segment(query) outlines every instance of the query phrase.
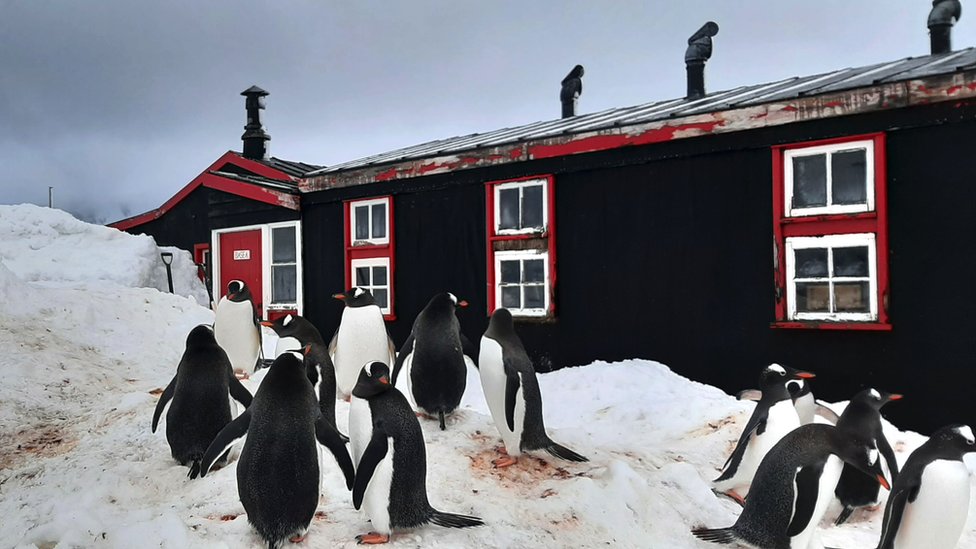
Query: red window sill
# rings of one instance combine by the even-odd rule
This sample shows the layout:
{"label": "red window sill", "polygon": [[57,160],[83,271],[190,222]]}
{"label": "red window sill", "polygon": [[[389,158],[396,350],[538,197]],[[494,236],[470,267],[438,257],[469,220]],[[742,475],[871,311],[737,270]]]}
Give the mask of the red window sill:
{"label": "red window sill", "polygon": [[871,322],[837,322],[815,321],[778,321],[770,324],[770,327],[776,329],[803,329],[826,330],[849,330],[872,331],[891,331],[893,326],[889,323]]}
{"label": "red window sill", "polygon": [[384,314],[383,317],[385,321],[394,321],[397,319],[396,314],[392,313],[390,314]]}

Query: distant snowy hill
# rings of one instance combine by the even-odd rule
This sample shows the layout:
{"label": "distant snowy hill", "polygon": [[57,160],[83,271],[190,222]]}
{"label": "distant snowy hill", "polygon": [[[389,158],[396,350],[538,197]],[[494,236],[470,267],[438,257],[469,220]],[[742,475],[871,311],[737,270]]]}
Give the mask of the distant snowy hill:
{"label": "distant snowy hill", "polygon": [[[165,275],[153,240],[79,222],[62,212],[31,206],[0,207],[0,478],[0,547],[199,547],[228,548],[264,546],[247,523],[236,489],[235,462],[203,479],[187,480],[186,469],[171,460],[163,429],[152,435],[149,428],[158,392],[172,378],[190,328],[212,320],[187,253],[174,267],[178,296],[164,292]],[[713,495],[708,486],[727,456],[754,405],[738,401],[719,390],[678,376],[663,365],[642,359],[565,369],[540,376],[546,421],[552,437],[591,458],[589,464],[564,463],[540,454],[502,471],[490,467],[500,440],[489,418],[476,371],[471,370],[463,404],[442,433],[434,422],[421,420],[427,443],[429,496],[435,508],[483,517],[487,526],[464,530],[425,527],[393,536],[393,547],[610,547],[715,548],[691,537],[689,529],[696,526],[722,527],[733,523],[740,508]],[[333,458],[324,456],[321,503],[306,540],[296,548],[355,546],[354,535],[369,531],[369,523],[354,508]],[[822,530],[827,546],[873,548],[879,534],[879,512],[855,515],[849,525]],[[924,438],[889,427],[891,439],[902,461]],[[976,521],[970,520],[961,547],[976,547]],[[348,403],[336,403],[339,426],[347,421]],[[256,392],[265,370],[244,383]]]}

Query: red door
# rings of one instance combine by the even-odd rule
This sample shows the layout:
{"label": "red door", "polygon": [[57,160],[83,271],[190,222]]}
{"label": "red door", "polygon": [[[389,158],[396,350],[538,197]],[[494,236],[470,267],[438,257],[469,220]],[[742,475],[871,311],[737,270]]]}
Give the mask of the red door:
{"label": "red door", "polygon": [[219,237],[220,259],[220,281],[219,296],[223,297],[227,292],[227,286],[231,280],[243,280],[250,289],[257,314],[263,319],[262,276],[262,238],[260,229],[244,231],[221,233]]}

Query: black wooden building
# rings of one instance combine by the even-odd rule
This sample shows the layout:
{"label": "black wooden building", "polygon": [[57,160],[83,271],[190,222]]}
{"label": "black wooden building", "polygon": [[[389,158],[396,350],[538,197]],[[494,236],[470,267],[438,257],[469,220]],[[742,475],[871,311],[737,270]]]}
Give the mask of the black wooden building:
{"label": "black wooden building", "polygon": [[[687,97],[578,116],[570,104],[562,119],[432,142],[325,168],[309,167],[291,183],[301,207],[277,206],[300,231],[294,264],[303,288],[293,305],[328,334],[336,328],[342,308],[330,295],[353,285],[370,288],[382,302],[395,342],[403,342],[417,313],[434,293],[448,289],[473,305],[460,313],[462,329],[477,341],[493,308],[504,306],[515,313],[519,333],[542,370],[636,357],[661,361],[683,376],[733,391],[752,386],[761,367],[773,361],[817,372],[817,397],[841,401],[866,384],[907,394],[906,404],[886,410],[898,425],[927,431],[950,421],[976,422],[970,391],[976,359],[976,301],[948,282],[976,271],[976,49],[941,51],[925,56],[709,93],[701,88],[691,44]],[[175,240],[190,222],[119,227],[152,234],[163,243],[216,242],[226,210],[214,204],[212,197],[183,205],[209,220],[186,241]],[[234,222],[241,226],[269,222],[255,211]]]}

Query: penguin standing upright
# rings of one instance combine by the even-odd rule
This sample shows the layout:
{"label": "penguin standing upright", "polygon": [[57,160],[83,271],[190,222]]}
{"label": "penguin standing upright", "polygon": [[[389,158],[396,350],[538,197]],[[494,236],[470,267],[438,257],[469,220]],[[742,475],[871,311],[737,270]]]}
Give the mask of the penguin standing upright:
{"label": "penguin standing upright", "polygon": [[[880,409],[889,402],[902,399],[902,395],[872,389],[862,391],[853,397],[837,423],[837,427],[859,438],[868,438],[876,440],[879,449],[887,467],[889,477],[893,483],[897,482],[898,466],[894,452],[883,432]],[[843,510],[834,523],[840,525],[845,522],[856,508],[865,506],[874,505],[878,502],[879,488],[877,484],[871,481],[846,464],[834,492],[843,506]]]}
{"label": "penguin standing upright", "polygon": [[334,294],[333,298],[343,301],[345,305],[339,326],[329,346],[335,366],[339,396],[348,397],[357,381],[360,369],[368,362],[377,361],[392,365],[395,358],[396,350],[388,334],[380,308],[369,291],[356,287],[342,293]]}
{"label": "penguin standing upright", "polygon": [[[801,425],[813,423],[818,415],[832,424],[836,424],[840,417],[834,411],[816,400],[812,392],[811,384],[806,380],[798,379],[787,382],[787,390],[790,394]],[[749,389],[738,392],[736,397],[740,400],[750,400],[757,401],[761,400],[762,391],[753,389]]]}
{"label": "penguin standing upright", "polygon": [[[456,308],[468,306],[466,301],[459,301],[452,293],[439,293],[431,299],[415,320],[410,334],[398,354],[393,372],[393,382],[395,386],[401,374],[406,380],[406,391],[418,408],[427,415],[438,417],[441,431],[445,429],[445,415],[454,411],[459,404],[465,389],[467,373],[458,320],[455,313]],[[406,371],[400,372],[406,362]]]}
{"label": "penguin standing upright", "polygon": [[214,332],[217,343],[225,350],[236,374],[246,376],[255,371],[260,357],[262,341],[260,324],[252,298],[251,292],[246,283],[240,280],[233,280],[228,283],[227,294],[219,300],[215,311]]}
{"label": "penguin standing upright", "polygon": [[543,420],[541,392],[533,365],[515,331],[511,313],[503,308],[498,308],[491,316],[488,328],[482,337],[479,358],[479,370],[485,396],[495,425],[502,437],[507,455],[493,461],[495,467],[505,467],[515,464],[519,455],[524,451],[544,450],[556,457],[570,461],[585,462],[587,458],[551,440],[546,432]]}
{"label": "penguin standing upright", "polygon": [[436,510],[429,504],[426,487],[426,454],[424,438],[419,422],[403,394],[391,385],[389,367],[381,362],[372,362],[363,367],[353,391],[355,397],[368,403],[368,412],[369,443],[358,466],[353,489],[353,502],[356,509],[364,508],[374,531],[356,538],[362,544],[388,543],[393,529],[417,527],[429,523],[446,527],[459,528],[483,525],[482,520],[477,517],[445,513]]}
{"label": "penguin standing upright", "polygon": [[246,407],[250,406],[253,397],[234,375],[226,354],[216,342],[212,329],[204,324],[192,329],[186,340],[186,347],[174,377],[164,390],[155,408],[152,423],[152,433],[156,431],[159,419],[168,402],[172,401],[166,416],[166,434],[173,458],[183,465],[190,464],[189,478],[196,478],[199,472],[201,460],[210,442],[232,419],[229,395]]}
{"label": "penguin standing upright", "polygon": [[696,528],[691,533],[702,540],[722,544],[741,543],[753,547],[768,549],[807,549],[817,546],[816,531],[825,505],[821,505],[820,496],[825,495],[821,485],[821,476],[827,459],[835,456],[873,478],[887,489],[888,485],[879,464],[877,450],[870,441],[857,440],[832,425],[820,424],[809,424],[797,428],[784,436],[765,456],[754,477],[750,494],[735,524],[729,528],[715,529]]}
{"label": "penguin standing upright", "polygon": [[798,379],[807,379],[815,377],[812,373],[799,371],[776,364],[772,364],[763,370],[760,377],[762,396],[740,437],[735,448],[725,464],[721,475],[713,481],[713,490],[728,495],[741,503],[748,494],[751,481],[766,453],[785,435],[801,425],[786,385],[788,381]]}
{"label": "penguin standing upright", "polygon": [[307,376],[312,385],[318,398],[321,412],[330,424],[337,427],[335,418],[336,384],[335,368],[321,333],[310,321],[301,316],[289,314],[272,322],[266,321],[261,324],[272,329],[279,337],[279,342],[286,342],[281,348],[291,350],[301,349],[303,353]]}
{"label": "penguin standing upright", "polygon": [[963,425],[950,425],[940,429],[910,455],[893,486],[886,505],[878,549],[950,549],[956,547],[961,536],[969,514],[970,494],[970,473],[963,460],[964,454],[976,452],[976,441],[971,427]]}
{"label": "penguin standing upright", "polygon": [[223,429],[212,442],[204,455],[201,472],[205,476],[213,462],[233,444],[247,436],[237,467],[238,492],[249,521],[272,549],[287,539],[297,543],[302,540],[318,505],[320,476],[316,440],[330,450],[345,476],[347,487],[351,489],[354,478],[353,467],[343,441],[336,430],[321,414],[299,354],[288,352],[275,359],[248,409]]}

